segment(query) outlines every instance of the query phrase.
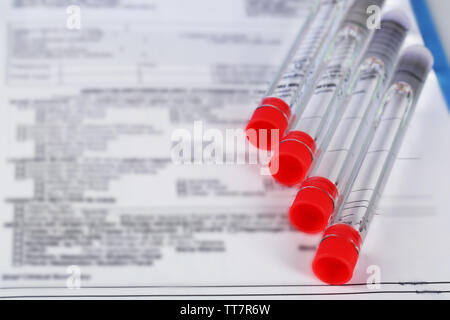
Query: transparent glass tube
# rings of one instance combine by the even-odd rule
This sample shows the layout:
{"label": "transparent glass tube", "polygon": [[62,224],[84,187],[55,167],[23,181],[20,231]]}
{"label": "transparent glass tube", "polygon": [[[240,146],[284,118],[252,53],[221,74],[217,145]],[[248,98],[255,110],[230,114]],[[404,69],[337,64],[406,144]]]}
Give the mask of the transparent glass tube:
{"label": "transparent glass tube", "polygon": [[381,98],[392,72],[392,67],[396,61],[407,32],[404,14],[395,13],[389,15],[382,20],[382,28],[376,31],[348,94],[336,110],[326,115],[332,119],[326,129],[326,133],[311,137],[315,142],[317,147],[314,161],[311,165],[311,169],[306,180],[302,181],[299,190],[290,210],[291,222],[303,232],[316,233],[325,229],[334,210],[342,196],[350,180],[353,169],[359,167],[375,131],[378,121],[383,113]]}
{"label": "transparent glass tube", "polygon": [[336,37],[330,53],[325,61],[323,69],[315,86],[314,91],[306,106],[301,114],[297,114],[299,117],[295,125],[293,126],[292,131],[300,131],[308,133],[315,141],[319,141],[323,136],[331,119],[333,119],[335,107],[346,90],[350,82],[350,77],[357,67],[356,62],[364,46],[370,35],[367,29],[350,22],[345,24]]}
{"label": "transparent glass tube", "polygon": [[341,19],[344,6],[348,0],[316,0],[307,23],[302,27],[280,69],[261,102],[254,112],[246,128],[248,141],[261,149],[272,149],[273,145],[278,145],[280,140],[284,135],[296,114],[304,105],[303,99],[313,85],[337,27]]}
{"label": "transparent glass tube", "polygon": [[[347,90],[350,74],[358,66],[354,66],[358,51],[354,49],[362,44],[362,32],[356,33],[353,27],[346,26],[343,30],[344,39],[340,33],[330,63],[326,63],[326,71],[320,79],[313,95],[297,123],[287,136],[281,139],[278,153],[274,157],[274,165],[278,165],[277,170],[271,168],[273,177],[282,184],[291,185],[302,183],[300,191],[302,191],[305,176],[326,178],[332,189],[336,189],[339,181],[347,177],[342,175],[351,167],[354,160],[352,151],[357,150],[366,138],[366,132],[372,125],[379,99],[392,72],[391,68],[397,57],[406,35],[407,29],[403,23],[404,16],[399,17],[390,15],[382,21],[382,28],[376,31],[365,55],[361,66],[355,76],[348,95],[342,100],[343,92]],[[307,184],[307,188],[315,187],[324,189],[314,184]],[[334,191],[327,191],[334,202]],[[366,16],[361,15],[365,29]],[[323,221],[323,229],[328,221]],[[349,16],[355,18],[354,13]]]}
{"label": "transparent glass tube", "polygon": [[293,47],[283,63],[281,68],[277,76],[268,90],[265,96],[281,99],[291,108],[291,113],[295,114],[299,105],[298,101],[307,90],[308,85],[311,85],[311,79],[321,63],[328,48],[332,28],[336,21],[343,6],[343,0],[321,0],[318,6],[317,12],[310,24],[305,31],[300,33],[295,42]]}
{"label": "transparent glass tube", "polygon": [[367,138],[370,130],[375,130],[374,126],[382,111],[379,107],[381,94],[386,77],[384,63],[377,58],[371,57],[364,61],[362,65],[351,95],[345,99],[345,111],[338,122],[334,133],[326,146],[321,145],[326,150],[320,156],[310,176],[315,177],[324,177],[334,184],[338,190],[338,195],[348,180],[349,174],[354,166],[357,158],[361,158],[364,154],[362,146]]}
{"label": "transparent glass tube", "polygon": [[[339,197],[347,185],[351,171],[360,165],[375,130],[378,122],[383,113],[383,107],[380,103],[380,99],[388,79],[392,73],[392,68],[396,60],[406,35],[407,29],[402,21],[403,17],[395,15],[391,18],[384,18],[383,23],[384,29],[380,29],[375,35],[374,39],[369,48],[368,55],[362,63],[357,77],[349,96],[344,101],[345,110],[341,116],[334,116],[334,122],[330,126],[326,135],[319,143],[319,154],[311,172],[308,176],[325,178],[337,188],[337,196]],[[403,24],[404,28],[398,28],[398,23]]]}
{"label": "transparent glass tube", "polygon": [[399,82],[392,85],[386,96],[385,111],[381,119],[375,136],[367,152],[363,163],[360,168],[356,179],[344,205],[342,206],[341,211],[331,223],[342,223],[347,224],[358,230],[363,239],[367,231],[367,228],[373,214],[375,205],[378,201],[387,177],[392,165],[396,158],[401,140],[396,137],[402,136],[406,126],[408,115],[411,115],[411,108],[414,98],[414,94],[410,85],[404,82]]}
{"label": "transparent glass tube", "polygon": [[313,262],[314,273],[322,280],[330,284],[342,284],[348,282],[351,278],[358,259],[360,248],[367,234],[371,222],[405,135],[406,131],[414,112],[425,81],[433,63],[433,57],[427,49],[421,46],[413,46],[406,49],[398,65],[391,85],[384,96],[382,104],[383,111],[372,140],[368,145],[367,151],[360,167],[354,169],[337,209],[324,233]]}

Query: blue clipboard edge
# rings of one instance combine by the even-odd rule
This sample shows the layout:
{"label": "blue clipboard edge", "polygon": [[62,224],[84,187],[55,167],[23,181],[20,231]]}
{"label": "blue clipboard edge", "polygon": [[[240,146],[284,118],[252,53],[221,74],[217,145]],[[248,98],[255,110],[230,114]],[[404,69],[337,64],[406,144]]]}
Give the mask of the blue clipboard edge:
{"label": "blue clipboard edge", "polygon": [[446,54],[441,42],[430,12],[426,0],[410,0],[411,4],[426,46],[432,53],[435,59],[434,68],[439,81],[440,86],[447,103],[447,107],[450,109],[450,69]]}

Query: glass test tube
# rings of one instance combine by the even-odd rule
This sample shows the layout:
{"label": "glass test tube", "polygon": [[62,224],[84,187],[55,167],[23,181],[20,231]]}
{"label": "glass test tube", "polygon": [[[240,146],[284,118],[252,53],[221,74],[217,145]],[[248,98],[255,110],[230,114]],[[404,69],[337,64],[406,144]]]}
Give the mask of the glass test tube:
{"label": "glass test tube", "polygon": [[385,0],[361,0],[355,2],[350,8],[334,39],[333,44],[326,58],[318,80],[314,87],[314,91],[302,113],[298,115],[297,122],[286,136],[281,139],[278,151],[274,156],[270,165],[271,172],[275,180],[282,184],[290,186],[298,184],[303,180],[316,154],[316,147],[322,141],[330,122],[336,119],[335,112],[344,93],[347,89],[350,82],[350,78],[358,66],[357,61],[371,36],[371,32],[367,27],[367,8],[371,5],[383,6]]}
{"label": "glass test tube", "polygon": [[381,29],[376,31],[361,65],[351,92],[344,100],[345,110],[340,118],[328,131],[322,145],[323,150],[307,178],[300,186],[300,189],[291,207],[289,214],[292,223],[303,232],[312,233],[318,233],[326,227],[333,212],[334,208],[346,186],[353,168],[360,166],[383,110],[380,100],[393,70],[393,66],[396,61],[408,30],[408,18],[400,11],[395,10],[387,13],[381,22]]}
{"label": "glass test tube", "polygon": [[318,278],[329,284],[342,284],[347,282],[351,279],[358,257],[360,248],[375,212],[379,200],[389,176],[409,123],[413,114],[425,81],[433,63],[433,58],[430,52],[422,46],[418,45],[407,48],[402,56],[391,85],[384,98],[385,111],[360,169],[355,171],[355,179],[350,191],[332,219],[324,234],[313,263],[313,269]]}
{"label": "glass test tube", "polygon": [[[283,136],[298,108],[302,96],[311,84],[311,80],[322,61],[329,44],[331,31],[339,19],[345,0],[316,0],[317,5],[311,17],[298,34],[276,77],[259,106],[254,112],[247,126],[247,137],[252,144],[262,149],[271,149],[272,143],[271,130],[279,130],[279,137]],[[265,132],[260,137],[261,130]]]}

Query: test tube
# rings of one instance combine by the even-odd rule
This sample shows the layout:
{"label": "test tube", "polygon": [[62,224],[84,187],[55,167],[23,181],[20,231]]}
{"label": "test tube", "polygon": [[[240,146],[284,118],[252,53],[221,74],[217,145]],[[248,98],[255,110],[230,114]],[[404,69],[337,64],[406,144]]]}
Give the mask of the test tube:
{"label": "test tube", "polygon": [[[248,141],[259,148],[271,150],[272,146],[272,130],[278,130],[279,137],[283,136],[290,123],[291,119],[298,111],[303,94],[307,91],[318,68],[322,61],[331,39],[331,32],[342,11],[345,0],[316,0],[315,15],[299,32],[275,79],[272,83],[264,98],[253,114],[246,128]],[[276,144],[280,143],[278,137]]]}
{"label": "test tube", "polygon": [[[303,180],[316,155],[316,149],[323,139],[331,121],[338,120],[335,114],[340,104],[341,99],[350,82],[350,78],[358,66],[357,61],[371,36],[371,32],[367,27],[367,8],[372,5],[383,6],[384,1],[368,0],[361,0],[355,2],[350,8],[335,38],[334,43],[324,63],[324,67],[310,99],[294,127],[286,136],[282,138],[279,147],[270,164],[270,170],[275,180],[282,184],[290,186],[298,184]],[[389,32],[382,30],[382,34]]]}
{"label": "test tube", "polygon": [[293,203],[289,212],[290,219],[294,226],[306,233],[317,233],[323,230],[327,225],[334,209],[335,205],[349,181],[350,174],[354,168],[360,166],[383,110],[380,100],[393,70],[392,70],[404,41],[408,27],[408,19],[402,12],[397,10],[388,12],[382,21],[381,28],[376,32],[363,61],[350,94],[344,101],[345,110],[336,125],[331,127],[322,146],[323,150],[307,178],[300,185],[300,189]]}
{"label": "test tube", "polygon": [[384,98],[385,111],[361,166],[356,172],[354,182],[343,203],[332,219],[324,234],[313,261],[313,270],[317,277],[328,284],[343,284],[349,281],[352,277],[362,243],[365,238],[382,193],[389,176],[405,134],[412,117],[427,76],[433,64],[433,58],[430,52],[422,46],[418,45],[407,48],[401,58],[391,85]]}

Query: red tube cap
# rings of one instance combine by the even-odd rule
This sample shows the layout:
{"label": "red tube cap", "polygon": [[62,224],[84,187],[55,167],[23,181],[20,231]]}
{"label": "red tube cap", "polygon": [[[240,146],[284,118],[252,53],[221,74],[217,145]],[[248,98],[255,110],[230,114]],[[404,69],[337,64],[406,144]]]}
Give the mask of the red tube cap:
{"label": "red tube cap", "polygon": [[319,246],[312,264],[313,271],[318,278],[324,282],[333,285],[339,285],[344,284],[351,280],[358,259],[361,242],[361,238],[358,232],[350,226],[345,224],[337,224],[328,228],[325,232],[322,240]]}
{"label": "red tube cap", "polygon": [[[283,137],[287,129],[291,115],[290,107],[281,99],[269,97],[264,99],[253,114],[247,126],[246,131],[248,140],[255,146],[262,149],[271,150],[272,146],[272,130],[278,130],[279,138]],[[266,130],[267,136],[265,135],[260,137],[261,130]],[[278,139],[277,143],[279,143]]]}
{"label": "red tube cap", "polygon": [[290,209],[289,216],[292,224],[300,230],[306,233],[313,234],[323,231],[326,227],[333,212],[334,208],[334,203],[338,195],[338,191],[336,187],[332,182],[325,178],[319,177],[310,177],[301,184],[300,189]]}
{"label": "red tube cap", "polygon": [[306,133],[298,131],[292,131],[285,137],[280,142],[279,148],[273,157],[269,165],[270,171],[275,180],[283,185],[292,186],[296,185],[302,182],[306,175],[312,163],[316,148],[314,140]]}

